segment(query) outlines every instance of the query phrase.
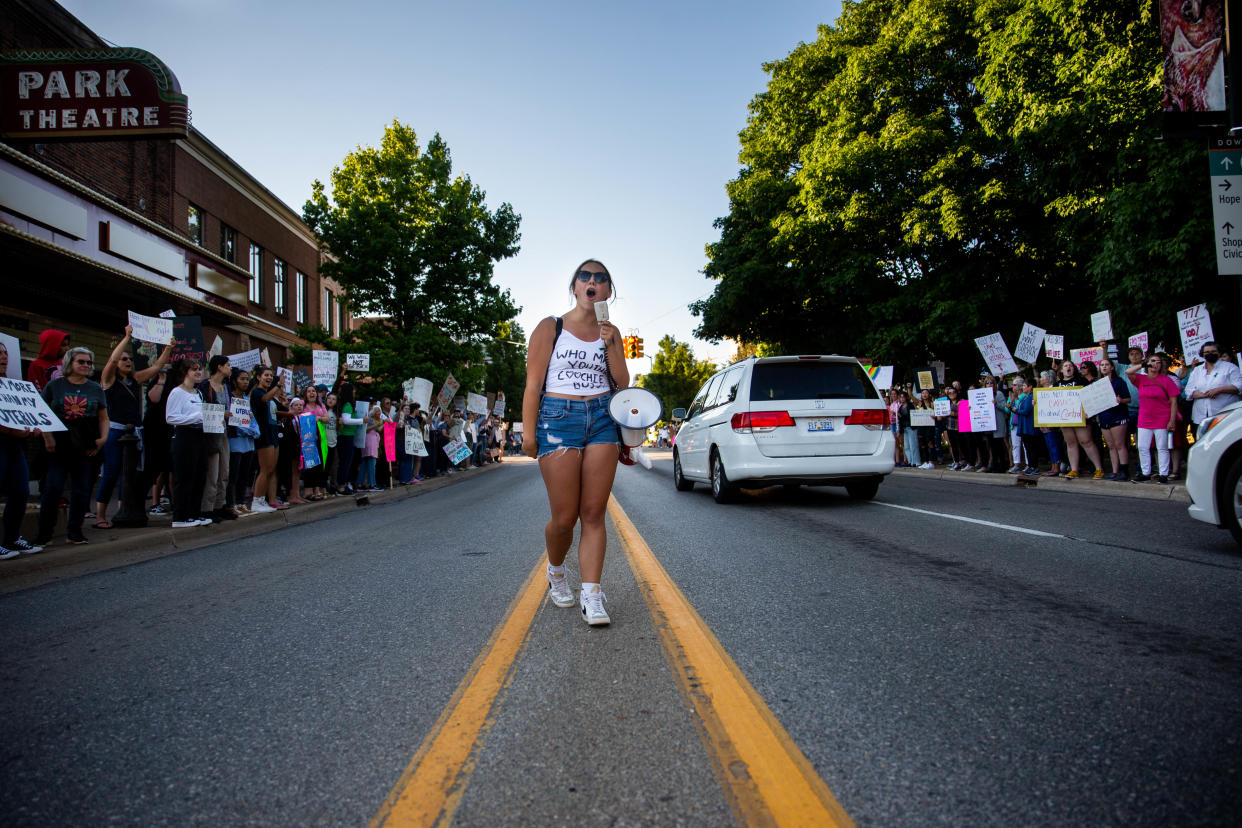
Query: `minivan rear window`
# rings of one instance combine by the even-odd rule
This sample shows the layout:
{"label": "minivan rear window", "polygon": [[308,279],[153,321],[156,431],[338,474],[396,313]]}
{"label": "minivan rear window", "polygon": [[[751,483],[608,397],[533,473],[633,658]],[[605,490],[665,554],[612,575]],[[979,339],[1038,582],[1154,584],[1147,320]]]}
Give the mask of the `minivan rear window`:
{"label": "minivan rear window", "polygon": [[754,366],[751,383],[751,401],[826,399],[879,399],[861,365],[856,362],[808,361],[759,363]]}

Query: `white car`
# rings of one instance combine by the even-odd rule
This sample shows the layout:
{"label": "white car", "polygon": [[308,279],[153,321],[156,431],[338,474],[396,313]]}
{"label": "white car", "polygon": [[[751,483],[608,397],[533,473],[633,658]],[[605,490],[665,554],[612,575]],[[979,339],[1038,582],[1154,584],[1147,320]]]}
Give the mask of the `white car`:
{"label": "white car", "polygon": [[708,483],[717,502],[732,501],[740,487],[816,485],[843,485],[853,499],[870,499],[894,466],[894,438],[890,430],[888,412],[878,390],[857,358],[833,355],[803,355],[744,359],[717,373],[697,393],[676,436],[673,458],[674,487],[689,492],[697,482]]}
{"label": "white car", "polygon": [[1189,451],[1186,484],[1187,492],[1193,502],[1188,510],[1191,517],[1229,530],[1238,544],[1242,545],[1242,428],[1242,402],[1232,404],[1208,419],[1204,424],[1197,440]]}

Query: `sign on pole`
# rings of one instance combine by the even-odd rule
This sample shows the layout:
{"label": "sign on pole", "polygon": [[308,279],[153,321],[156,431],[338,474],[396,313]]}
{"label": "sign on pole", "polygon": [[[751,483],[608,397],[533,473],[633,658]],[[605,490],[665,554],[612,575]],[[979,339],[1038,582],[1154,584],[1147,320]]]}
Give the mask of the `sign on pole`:
{"label": "sign on pole", "polygon": [[[1225,149],[1214,146],[1209,149],[1210,188],[1213,210],[1213,231],[1216,242],[1218,274],[1242,275],[1242,149]],[[1222,143],[1220,138],[1213,143]]]}

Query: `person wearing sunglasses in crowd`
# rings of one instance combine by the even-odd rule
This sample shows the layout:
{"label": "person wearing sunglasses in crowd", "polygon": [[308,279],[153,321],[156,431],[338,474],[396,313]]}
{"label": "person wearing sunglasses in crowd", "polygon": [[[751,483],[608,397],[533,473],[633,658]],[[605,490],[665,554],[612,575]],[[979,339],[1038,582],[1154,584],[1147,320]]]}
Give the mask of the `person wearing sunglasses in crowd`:
{"label": "person wearing sunglasses in crowd", "polygon": [[45,546],[50,542],[59,516],[59,506],[66,479],[70,482],[67,536],[71,544],[86,544],[82,528],[90,494],[91,460],[106,444],[110,430],[106,397],[100,385],[89,378],[93,372],[93,353],[85,347],[69,348],[63,358],[60,376],[48,382],[43,391],[45,401],[68,430],[43,433],[44,445],[50,460],[42,492],[36,545]]}
{"label": "person wearing sunglasses in crowd", "polygon": [[107,509],[119,481],[123,491],[124,483],[121,479],[123,459],[123,450],[119,439],[129,430],[142,435],[142,386],[157,375],[167,362],[176,343],[175,339],[165,346],[154,364],[142,370],[135,370],[133,357],[130,351],[133,327],[127,324],[124,336],[113,350],[101,374],[100,385],[105,394],[110,430],[103,451],[103,466],[96,494],[96,529],[109,529],[113,526],[107,518]]}
{"label": "person wearing sunglasses in crowd", "polygon": [[1182,396],[1192,404],[1190,417],[1197,440],[1202,425],[1227,406],[1242,399],[1242,370],[1235,364],[1222,359],[1222,352],[1218,342],[1210,341],[1203,344],[1198,354],[1189,367],[1189,374]]}
{"label": "person wearing sunglasses in crowd", "polygon": [[551,517],[545,529],[549,594],[557,607],[573,607],[574,600],[564,567],[576,524],[581,523],[578,554],[581,583],[579,605],[584,621],[593,626],[610,624],[601,583],[606,544],[605,513],[621,449],[618,429],[607,408],[614,388],[628,387],[629,376],[617,327],[610,321],[597,321],[595,302],[615,298],[615,287],[607,267],[593,258],[578,265],[569,284],[574,306],[559,322],[554,316],[543,319],[533,332],[528,350],[527,380],[523,402],[523,453],[538,460],[550,503]]}
{"label": "person wearing sunglasses in crowd", "polygon": [[1133,475],[1132,482],[1139,483],[1151,479],[1151,446],[1154,441],[1157,450],[1159,467],[1156,482],[1163,484],[1168,482],[1170,455],[1170,438],[1176,425],[1177,411],[1176,401],[1181,390],[1176,381],[1164,373],[1163,362],[1159,356],[1152,355],[1145,359],[1142,366],[1129,366],[1127,373],[1138,390],[1140,401],[1137,445],[1141,469],[1140,473]]}

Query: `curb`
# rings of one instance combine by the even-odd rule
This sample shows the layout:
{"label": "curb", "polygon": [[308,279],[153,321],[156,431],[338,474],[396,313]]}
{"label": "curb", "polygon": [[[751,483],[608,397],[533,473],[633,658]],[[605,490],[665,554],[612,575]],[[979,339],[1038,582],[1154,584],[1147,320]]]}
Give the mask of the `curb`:
{"label": "curb", "polygon": [[[0,562],[0,594],[14,593],[45,584],[164,557],[174,554],[329,518],[370,505],[394,503],[420,496],[494,470],[500,466],[494,463],[446,477],[437,477],[418,485],[401,486],[361,497],[342,496],[273,513],[266,513],[196,528],[174,530],[164,522],[139,529],[92,530],[87,545],[71,545],[60,535],[44,552]],[[509,457],[503,462],[528,460],[524,457]]]}
{"label": "curb", "polygon": [[[1189,504],[1191,500],[1183,485],[1139,484],[1083,478],[1072,480],[1061,477],[1051,478],[1041,477],[1035,486],[1029,487],[1045,491],[1055,491],[1145,500],[1169,501]],[[1017,475],[994,473],[951,472],[944,469],[926,470],[898,468],[893,471],[894,475],[930,480],[945,480],[978,485],[1007,486],[1013,488],[1027,488],[1019,485]]]}

